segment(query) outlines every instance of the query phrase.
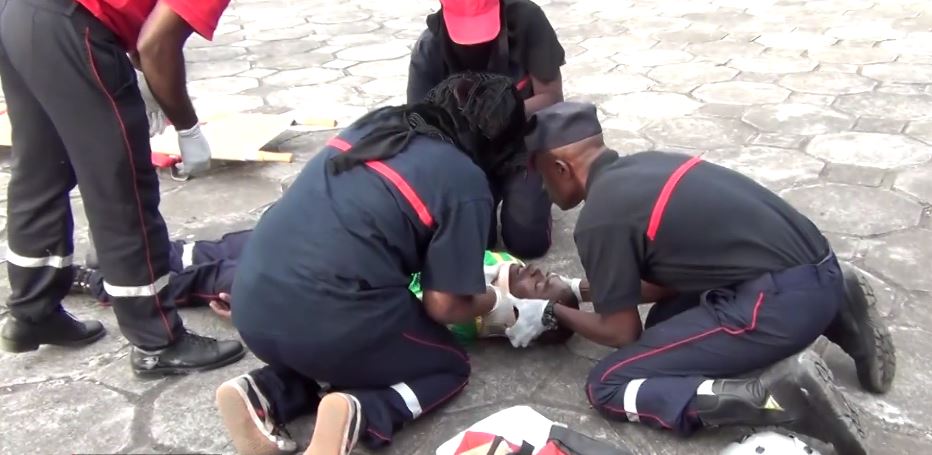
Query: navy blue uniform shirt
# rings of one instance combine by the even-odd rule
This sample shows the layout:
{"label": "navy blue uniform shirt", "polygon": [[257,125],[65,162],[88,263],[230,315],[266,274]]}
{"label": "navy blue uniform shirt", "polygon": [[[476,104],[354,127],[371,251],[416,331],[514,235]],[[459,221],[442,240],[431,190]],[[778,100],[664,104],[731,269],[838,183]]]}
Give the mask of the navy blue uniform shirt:
{"label": "navy blue uniform shirt", "polygon": [[590,283],[595,311],[610,314],[640,304],[640,279],[680,292],[698,292],[732,285],[755,278],[767,272],[774,272],[800,265],[818,263],[830,250],[828,242],[814,224],[777,195],[738,172],[679,153],[646,152],[620,157],[613,151],[606,151],[593,164],[589,174],[586,202],[579,215],[574,235],[581,261]]}
{"label": "navy blue uniform shirt", "polygon": [[[462,295],[483,293],[486,288],[482,267],[492,210],[492,197],[484,174],[471,160],[452,145],[422,135],[413,139],[405,151],[382,162],[409,191],[407,198],[397,184],[367,165],[359,165],[335,176],[326,169],[327,160],[341,151],[330,145],[311,160],[281,199],[261,218],[239,261],[233,288],[233,319],[237,327],[258,335],[304,337],[365,345],[387,335],[396,334],[423,306],[407,289],[413,273],[422,272],[422,288]],[[336,143],[353,144],[367,128],[353,126],[342,132]],[[411,193],[424,204],[420,215],[410,200]],[[431,227],[424,224],[425,209],[431,220]]]}

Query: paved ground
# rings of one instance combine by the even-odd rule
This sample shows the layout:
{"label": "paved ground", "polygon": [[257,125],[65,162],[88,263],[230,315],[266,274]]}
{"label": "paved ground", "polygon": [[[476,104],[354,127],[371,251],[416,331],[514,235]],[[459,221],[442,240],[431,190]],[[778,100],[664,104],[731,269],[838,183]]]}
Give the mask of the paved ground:
{"label": "paved ground", "polygon": [[[740,169],[782,194],[828,232],[839,255],[867,272],[879,293],[899,350],[899,375],[893,392],[880,398],[857,391],[851,363],[832,348],[826,352],[840,382],[865,414],[874,453],[932,453],[932,408],[928,362],[932,361],[931,312],[932,198],[932,7],[928,1],[618,0],[541,1],[568,52],[564,76],[568,98],[592,100],[600,106],[611,145],[624,154],[651,148],[680,149]],[[203,116],[216,111],[283,111],[294,108],[347,121],[365,109],[402,100],[409,50],[433,1],[234,0],[213,44],[194,39],[187,54],[192,91]],[[76,314],[103,319],[111,334],[101,342],[77,351],[50,348],[19,356],[0,354],[0,453],[163,452],[227,453],[231,450],[212,405],[213,389],[223,380],[258,364],[252,357],[223,370],[177,379],[143,382],[132,378],[127,363],[128,347],[109,312],[76,298],[67,307]],[[386,454],[426,454],[469,423],[508,405],[526,403],[593,436],[635,446],[638,454],[714,454],[741,431],[709,432],[687,442],[630,424],[608,424],[587,408],[580,386],[587,368],[605,351],[575,338],[566,346],[515,352],[504,346],[480,346],[473,351],[475,378],[464,394],[447,407],[407,429]],[[174,236],[205,237],[252,224],[261,208],[278,197],[282,181],[294,175],[330,133],[287,133],[277,141],[280,150],[297,153],[296,164],[230,165],[184,184],[164,180],[163,211]],[[580,270],[569,235],[576,214],[557,212],[557,244],[544,263],[559,272],[578,276]],[[189,327],[209,335],[234,336],[234,330],[202,309],[183,311]],[[81,251],[85,248],[86,224],[81,219],[76,233]],[[309,434],[309,420],[294,424],[296,434]],[[81,213],[80,198],[74,197],[75,211]]]}

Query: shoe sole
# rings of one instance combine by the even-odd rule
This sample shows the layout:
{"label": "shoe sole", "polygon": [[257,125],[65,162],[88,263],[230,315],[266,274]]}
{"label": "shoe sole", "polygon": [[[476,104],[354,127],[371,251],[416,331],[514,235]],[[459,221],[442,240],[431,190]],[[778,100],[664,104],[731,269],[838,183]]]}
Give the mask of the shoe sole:
{"label": "shoe sole", "polygon": [[238,454],[259,455],[283,455],[290,452],[281,451],[274,442],[269,440],[255,424],[255,417],[247,404],[248,400],[243,390],[231,384],[224,383],[216,390],[216,403],[224,425],[232,440],[233,445]]}
{"label": "shoe sole", "polygon": [[880,394],[889,391],[895,376],[896,366],[896,354],[891,334],[879,314],[876,295],[872,287],[863,276],[851,267],[847,267],[843,272],[849,278],[845,280],[845,296],[851,306],[851,311],[855,316],[860,332],[861,342],[866,349],[866,358],[862,360],[855,359],[858,378],[861,385],[870,392]]}
{"label": "shoe sole", "polygon": [[353,398],[341,393],[331,393],[323,398],[318,406],[316,422],[310,444],[304,454],[309,455],[346,455],[350,453],[358,439],[361,422],[361,412]]}
{"label": "shoe sole", "polygon": [[105,327],[103,329],[87,337],[82,339],[63,342],[39,343],[25,343],[18,341],[5,338],[0,339],[0,349],[7,352],[14,353],[23,353],[38,350],[41,345],[46,345],[73,348],[85,346],[93,343],[104,337],[107,333]]}
{"label": "shoe sole", "polygon": [[801,433],[808,434],[833,445],[837,453],[847,455],[867,455],[865,443],[866,436],[860,421],[859,414],[836,385],[831,371],[822,359],[813,353],[806,352],[798,356],[799,361],[794,381],[785,382],[782,387],[784,397],[793,397],[786,399],[805,411],[800,420],[792,429]]}
{"label": "shoe sole", "polygon": [[152,369],[144,370],[133,369],[136,376],[146,378],[179,375],[184,375],[192,373],[208,371],[226,366],[241,360],[246,355],[246,350],[241,347],[240,351],[228,357],[219,360],[213,363],[192,367],[157,367]]}

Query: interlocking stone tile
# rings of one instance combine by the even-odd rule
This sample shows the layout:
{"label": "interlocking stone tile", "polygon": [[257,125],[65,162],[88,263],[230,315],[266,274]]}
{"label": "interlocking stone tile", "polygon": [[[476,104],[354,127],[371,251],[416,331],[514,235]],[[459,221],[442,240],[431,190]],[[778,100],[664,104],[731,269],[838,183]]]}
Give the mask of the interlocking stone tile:
{"label": "interlocking stone tile", "polygon": [[644,119],[653,119],[671,117],[683,115],[693,112],[702,104],[682,94],[654,92],[640,92],[612,97],[600,107],[607,112],[625,117],[632,117]]}
{"label": "interlocking stone tile", "polygon": [[896,134],[902,132],[907,123],[900,120],[883,119],[864,117],[860,117],[854,127],[854,131],[883,133]]}
{"label": "interlocking stone tile", "polygon": [[705,13],[693,13],[684,15],[684,18],[694,22],[701,23],[715,24],[722,26],[730,26],[739,23],[753,20],[754,16],[745,13],[739,10],[733,10],[719,9]]}
{"label": "interlocking stone tile", "polygon": [[906,133],[911,136],[932,145],[932,119],[919,121],[913,122],[912,121],[906,129]]}
{"label": "interlocking stone tile", "polygon": [[884,48],[862,47],[857,48],[833,46],[834,47],[811,49],[808,52],[808,57],[816,61],[824,63],[859,64],[868,64],[892,62],[897,58],[897,53]]}
{"label": "interlocking stone tile", "polygon": [[[134,414],[133,404],[120,394],[99,385],[85,382],[55,381],[38,385],[33,388],[0,395],[0,405],[4,411],[4,418],[0,420],[0,431],[4,436],[0,441],[0,453],[19,454],[44,452],[49,453],[61,449],[76,453],[118,453],[131,442],[131,426]],[[43,431],[27,431],[26,428],[41,428]],[[76,430],[76,426],[84,427],[85,431]]]}
{"label": "interlocking stone tile", "polygon": [[932,55],[932,32],[925,31],[909,33],[905,38],[882,42],[879,46],[884,49],[903,54]]}
{"label": "interlocking stone tile", "polygon": [[623,22],[624,26],[634,34],[643,35],[650,35],[665,32],[675,32],[684,30],[690,25],[690,21],[674,17],[652,16],[644,16],[628,19]]}
{"label": "interlocking stone tile", "polygon": [[363,21],[369,18],[370,14],[364,11],[360,10],[330,11],[324,10],[319,10],[308,18],[308,22],[319,24],[339,24]]}
{"label": "interlocking stone tile", "polygon": [[361,90],[366,93],[390,97],[406,91],[408,77],[402,76],[394,76],[392,77],[382,77],[365,83],[360,86]]}
{"label": "interlocking stone tile", "polygon": [[877,80],[889,82],[912,83],[928,83],[932,82],[932,65],[928,65],[909,63],[882,63],[863,66],[862,74]]}
{"label": "interlocking stone tile", "polygon": [[[269,41],[290,40],[306,38],[311,38],[318,41],[322,41],[325,37],[320,35],[320,26],[306,23],[303,18],[298,17],[294,25],[290,26],[280,25],[276,27],[274,20],[268,22],[267,28],[259,28],[254,24],[250,24],[245,31],[245,38],[249,40],[258,41]],[[276,19],[281,20],[281,16]]]}
{"label": "interlocking stone tile", "polygon": [[218,95],[212,94],[199,96],[194,101],[194,105],[200,118],[210,118],[219,115],[252,111],[263,106],[263,102],[262,98],[258,96],[238,95]]}
{"label": "interlocking stone tile", "polygon": [[231,76],[241,73],[250,69],[250,62],[240,59],[231,59],[227,60],[194,63],[186,64],[186,74],[188,81],[194,81],[213,78]]}
{"label": "interlocking stone tile", "polygon": [[925,166],[908,170],[903,172],[897,176],[894,187],[898,190],[902,191],[913,196],[927,204],[932,204],[932,165],[925,165]]}
{"label": "interlocking stone tile", "polygon": [[773,33],[766,33],[762,35],[755,41],[767,47],[787,49],[804,49],[826,47],[837,41],[831,37],[816,33],[793,31],[795,32]]}
{"label": "interlocking stone tile", "polygon": [[861,66],[853,64],[825,63],[820,63],[818,69],[823,72],[846,73],[855,74],[859,72]]}
{"label": "interlocking stone tile", "polygon": [[664,49],[650,49],[648,50],[643,50],[616,54],[612,59],[617,62],[624,65],[652,67],[677,63],[684,63],[693,59],[693,55],[684,51]]}
{"label": "interlocking stone tile", "polygon": [[224,77],[208,79],[204,79],[197,81],[193,81],[188,84],[189,93],[193,96],[214,94],[229,95],[235,94],[253,88],[258,87],[259,83],[255,78],[233,76],[235,77]]}
{"label": "interlocking stone tile", "polygon": [[621,154],[629,154],[652,149],[653,144],[650,141],[636,133],[626,130],[620,129],[608,128],[603,122],[603,132],[605,143],[611,148]]}
{"label": "interlocking stone tile", "polygon": [[228,46],[214,46],[210,47],[190,48],[185,50],[185,58],[187,62],[196,62],[221,61],[233,59],[244,56],[247,52],[245,48]]}
{"label": "interlocking stone tile", "polygon": [[648,77],[663,84],[667,87],[689,91],[698,86],[707,83],[731,80],[739,71],[728,67],[705,62],[700,63],[684,63],[665,65],[654,68],[648,73]]}
{"label": "interlocking stone tile", "polygon": [[836,97],[831,95],[822,95],[803,93],[791,93],[787,101],[791,103],[805,104],[828,107],[832,105],[836,99]]}
{"label": "interlocking stone tile", "polygon": [[686,47],[687,51],[696,56],[697,61],[703,60],[718,63],[724,63],[733,59],[754,57],[762,53],[765,48],[759,44],[746,42],[721,40],[723,41],[717,41],[691,44]]}
{"label": "interlocking stone tile", "polygon": [[836,109],[858,116],[909,120],[926,118],[932,110],[932,95],[909,95],[894,93],[858,93],[860,94],[843,95],[839,97],[835,104]]}
{"label": "interlocking stone tile", "polygon": [[719,164],[745,174],[773,191],[778,191],[795,185],[799,183],[817,179],[826,163],[796,151],[779,148],[755,146],[737,148],[721,149],[708,152],[702,154],[703,159]]}
{"label": "interlocking stone tile", "polygon": [[350,74],[358,76],[363,76],[375,78],[379,77],[402,76],[407,76],[409,67],[410,59],[409,55],[398,59],[376,61],[356,64],[347,70]]}
{"label": "interlocking stone tile", "polygon": [[739,119],[744,115],[748,108],[748,106],[740,105],[718,104],[705,104],[699,109],[698,113],[703,114],[701,115],[712,117],[719,117]]}
{"label": "interlocking stone tile", "polygon": [[903,38],[907,33],[901,29],[895,28],[890,25],[873,21],[874,22],[851,23],[851,24],[838,27],[833,27],[825,32],[826,35],[842,40],[852,40],[883,41]]}
{"label": "interlocking stone tile", "polygon": [[313,68],[281,71],[273,75],[264,78],[263,82],[267,84],[285,87],[289,87],[309,85],[317,85],[333,81],[343,76],[343,72],[339,70],[311,67]]}
{"label": "interlocking stone tile", "polygon": [[337,53],[336,56],[342,59],[365,62],[398,58],[410,54],[410,49],[405,45],[398,42],[389,42],[385,43],[352,47]]}
{"label": "interlocking stone tile", "polygon": [[764,73],[798,73],[810,71],[817,67],[818,62],[799,57],[783,57],[770,54],[753,57],[736,57],[728,62],[728,66],[745,72]]}
{"label": "interlocking stone tile", "polygon": [[850,94],[869,91],[877,84],[873,80],[854,74],[827,72],[811,72],[807,73],[790,74],[782,77],[779,82],[780,85],[797,92],[834,95]]}
{"label": "interlocking stone tile", "polygon": [[783,133],[797,135],[816,135],[847,130],[855,123],[853,118],[829,108],[809,104],[787,103],[777,104],[758,105],[750,107],[742,118],[746,122],[756,127],[761,131]]}
{"label": "interlocking stone tile", "polygon": [[253,56],[253,63],[255,67],[260,68],[280,70],[297,69],[315,68],[334,59],[333,55],[318,51],[312,52],[305,52],[294,55],[262,56]]}
{"label": "interlocking stone tile", "polygon": [[648,49],[656,44],[656,40],[639,37],[629,36],[615,36],[613,37],[606,37],[590,38],[580,42],[580,45],[588,50],[587,54],[597,58],[611,56],[623,52]]}
{"label": "interlocking stone tile", "polygon": [[790,91],[772,84],[740,81],[730,81],[705,84],[694,91],[693,95],[703,101],[710,103],[746,105],[768,103],[777,103],[785,101]]}
{"label": "interlocking stone tile", "polygon": [[655,33],[652,36],[662,42],[690,44],[691,43],[700,43],[717,41],[725,37],[727,33],[716,28],[707,29],[703,29],[699,27],[690,27],[684,30]]}
{"label": "interlocking stone tile", "polygon": [[863,236],[882,234],[898,230],[914,227],[918,224],[921,207],[914,202],[892,191],[852,185],[829,183],[791,189],[781,193],[783,197],[813,221],[823,230],[830,232]]}
{"label": "interlocking stone tile", "polygon": [[307,39],[303,40],[286,40],[266,42],[254,45],[249,47],[250,54],[253,56],[253,60],[261,59],[261,57],[269,57],[292,56],[308,52],[318,48],[323,44],[319,41]]}
{"label": "interlocking stone tile", "polygon": [[[887,169],[920,164],[932,159],[932,146],[923,143],[903,136],[875,133],[846,132],[819,136],[813,139],[806,148],[807,153],[833,163],[859,165]],[[876,152],[883,149],[882,155]]]}
{"label": "interlocking stone tile", "polygon": [[[932,292],[932,275],[928,274],[928,268],[924,265],[926,260],[932,252],[932,230],[920,228],[892,234],[884,238],[882,243],[875,246],[869,250],[865,259],[867,265],[876,270],[880,271],[886,276],[891,276],[899,284],[910,290],[926,292]],[[916,325],[923,327],[920,323]]]}
{"label": "interlocking stone tile", "polygon": [[884,82],[877,87],[876,92],[884,94],[915,95],[923,95],[927,93],[925,85],[908,83],[888,82]]}
{"label": "interlocking stone tile", "polygon": [[718,119],[695,117],[682,117],[672,119],[655,121],[643,129],[643,133],[659,147],[678,147],[696,149],[713,149],[746,143],[754,133],[750,127],[736,119]]}
{"label": "interlocking stone tile", "polygon": [[875,187],[881,184],[886,173],[886,170],[870,167],[831,163],[826,166],[823,176],[829,182],[850,184]]}
{"label": "interlocking stone tile", "polygon": [[795,149],[800,147],[802,143],[806,141],[808,137],[792,134],[768,133],[762,133],[751,139],[751,144],[757,145],[777,147],[782,148]]}
{"label": "interlocking stone tile", "polygon": [[567,93],[571,99],[574,94],[621,94],[637,92],[641,92],[650,88],[656,83],[652,80],[640,75],[636,75],[613,73],[607,74],[595,74],[574,78],[574,84],[566,89]]}

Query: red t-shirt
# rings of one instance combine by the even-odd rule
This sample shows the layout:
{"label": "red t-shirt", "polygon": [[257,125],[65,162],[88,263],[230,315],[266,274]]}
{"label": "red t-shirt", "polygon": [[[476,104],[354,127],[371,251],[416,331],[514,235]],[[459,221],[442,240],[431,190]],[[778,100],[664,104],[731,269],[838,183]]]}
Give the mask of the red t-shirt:
{"label": "red t-shirt", "polygon": [[[159,0],[76,0],[115,33],[119,36],[128,50],[135,50],[141,28]],[[206,39],[211,40],[223,12],[231,0],[162,0],[176,13],[181,17],[200,35]]]}

